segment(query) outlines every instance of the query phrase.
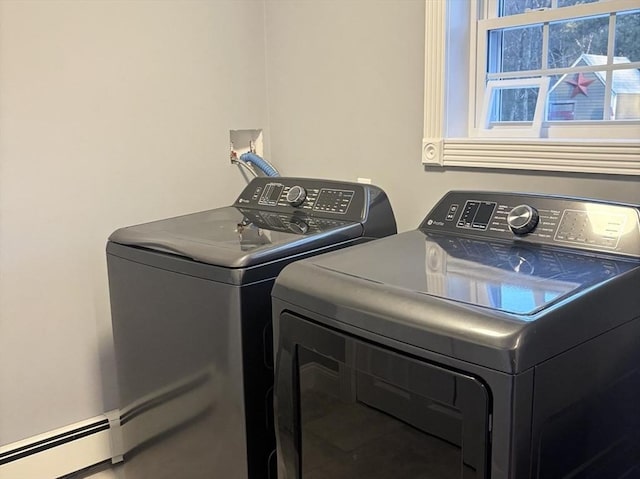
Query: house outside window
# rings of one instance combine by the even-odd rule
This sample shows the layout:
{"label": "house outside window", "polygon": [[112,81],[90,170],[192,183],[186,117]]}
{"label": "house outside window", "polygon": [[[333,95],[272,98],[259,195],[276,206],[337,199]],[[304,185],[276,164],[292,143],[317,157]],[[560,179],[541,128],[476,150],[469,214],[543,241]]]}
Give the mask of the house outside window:
{"label": "house outside window", "polygon": [[[609,104],[605,104],[607,89],[606,75],[601,71],[582,73],[568,73],[560,77],[549,93],[549,102],[550,106],[548,120],[575,120],[579,121],[604,120],[607,112],[610,120],[640,120],[640,69],[632,69],[613,70]],[[551,106],[560,103],[567,98],[571,98],[574,106],[574,115],[570,118],[553,118],[551,114]],[[582,54],[571,67],[594,66],[602,66],[606,64],[607,58],[602,55]],[[631,63],[628,57],[613,57],[614,64],[623,65]]]}

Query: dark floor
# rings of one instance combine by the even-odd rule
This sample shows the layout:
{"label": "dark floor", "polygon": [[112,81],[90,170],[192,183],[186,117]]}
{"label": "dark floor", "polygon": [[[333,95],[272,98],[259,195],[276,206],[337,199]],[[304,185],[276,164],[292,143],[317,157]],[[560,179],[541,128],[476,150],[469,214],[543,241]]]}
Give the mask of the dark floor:
{"label": "dark floor", "polygon": [[351,479],[356,478],[379,479],[385,478],[422,479],[454,479],[460,476],[461,465],[460,448],[413,428],[391,416],[358,402],[346,403],[316,390],[308,390],[303,393],[302,421],[303,425],[303,472],[305,479]]}
{"label": "dark floor", "polygon": [[[126,468],[121,464],[110,467],[102,465],[71,475],[66,479],[237,479],[244,476],[231,461],[225,461],[226,452],[224,441],[216,440],[218,431],[229,430],[228,425],[221,422],[231,420],[221,415],[205,414],[195,420],[165,436],[138,449],[127,459]],[[210,472],[215,469],[221,476],[212,478]],[[219,465],[228,463],[229,470],[225,470]]]}

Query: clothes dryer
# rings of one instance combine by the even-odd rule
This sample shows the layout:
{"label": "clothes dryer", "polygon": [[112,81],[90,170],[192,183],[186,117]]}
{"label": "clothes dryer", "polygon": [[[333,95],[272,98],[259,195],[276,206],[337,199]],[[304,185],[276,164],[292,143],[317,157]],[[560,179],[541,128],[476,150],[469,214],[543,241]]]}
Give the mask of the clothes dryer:
{"label": "clothes dryer", "polygon": [[485,192],[450,192],[434,207],[417,230],[287,265],[272,290],[276,352],[276,416],[280,479],[348,479],[408,478],[453,479],[640,478],[640,211],[639,207],[582,199]]}

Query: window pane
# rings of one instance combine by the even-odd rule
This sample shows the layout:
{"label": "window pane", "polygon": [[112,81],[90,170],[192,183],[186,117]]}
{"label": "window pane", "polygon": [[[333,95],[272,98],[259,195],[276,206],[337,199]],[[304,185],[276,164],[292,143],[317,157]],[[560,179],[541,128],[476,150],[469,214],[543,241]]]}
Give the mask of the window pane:
{"label": "window pane", "polygon": [[[524,13],[531,10],[535,10],[545,8],[552,8],[555,4],[550,0],[501,0],[499,16],[507,16]],[[602,0],[557,0],[557,7],[563,7],[572,6],[580,4],[596,3]]]}
{"label": "window pane", "polygon": [[576,5],[580,4],[593,3],[600,1],[601,0],[558,0],[558,7],[564,7]]}
{"label": "window pane", "polygon": [[494,61],[490,61],[489,68],[489,72],[493,73],[498,72],[524,71],[537,69],[541,69],[542,36],[543,32],[542,25],[534,25],[526,27],[493,31],[490,34],[491,51],[496,52]]}
{"label": "window pane", "polygon": [[631,12],[616,15],[616,25],[614,55],[617,57],[624,57],[633,62],[640,61],[640,10],[636,10]]}
{"label": "window pane", "polygon": [[549,91],[549,95],[553,92],[556,87],[556,85],[559,81],[564,79],[564,75],[552,75],[554,76],[550,76]]}
{"label": "window pane", "polygon": [[502,0],[501,3],[499,16],[508,16],[523,13],[529,10],[533,10],[551,7],[551,0]]}
{"label": "window pane", "polygon": [[582,54],[600,56],[604,56],[606,62],[608,35],[608,25],[609,21],[607,16],[583,18],[549,24],[549,47],[548,58],[549,68],[559,68],[568,67],[580,62]]}
{"label": "window pane", "polygon": [[538,92],[538,88],[496,88],[493,93],[491,112],[489,119],[490,123],[503,122],[532,122],[534,116]]}
{"label": "window pane", "polygon": [[636,120],[640,119],[640,70],[636,69],[629,69],[627,70],[618,70],[613,72],[612,99],[612,115],[615,120]]}
{"label": "window pane", "polygon": [[573,73],[552,78],[548,98],[547,119],[553,121],[565,121],[569,120],[584,121],[603,120],[606,73],[603,71],[590,73]]}

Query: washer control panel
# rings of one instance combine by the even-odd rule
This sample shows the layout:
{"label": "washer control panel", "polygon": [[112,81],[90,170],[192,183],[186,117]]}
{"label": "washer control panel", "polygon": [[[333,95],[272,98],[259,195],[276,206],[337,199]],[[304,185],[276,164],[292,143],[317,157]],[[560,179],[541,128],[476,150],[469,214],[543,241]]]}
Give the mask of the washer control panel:
{"label": "washer control panel", "polygon": [[299,212],[310,216],[334,218],[341,220],[354,221],[362,221],[366,219],[369,206],[384,195],[380,189],[371,185],[327,180],[320,180],[304,178],[266,177],[260,177],[254,179],[245,189],[236,201],[235,206],[243,208],[251,208],[286,213]]}
{"label": "washer control panel", "polygon": [[303,210],[310,210],[322,212],[329,212],[341,215],[346,214],[356,193],[354,189],[322,188],[304,188],[299,185],[289,186],[279,183],[267,183],[263,188],[258,186],[252,196],[252,200],[257,200],[258,205],[263,206],[290,206],[299,207]]}
{"label": "washer control panel", "polygon": [[470,235],[561,246],[604,252],[610,252],[640,257],[640,207],[594,200],[527,194],[453,191],[447,194],[427,216],[419,228],[436,232],[446,232],[466,236]]}
{"label": "washer control panel", "polygon": [[[460,228],[475,229],[485,230],[487,228],[489,220],[490,220],[497,205],[495,202],[489,202],[474,200],[467,200],[465,203],[461,213],[458,218],[457,225]],[[458,204],[454,204],[449,207],[457,210]]]}
{"label": "washer control panel", "polygon": [[313,210],[318,211],[327,211],[334,212],[338,214],[344,214],[348,211],[355,194],[354,190],[329,188],[322,188],[318,193],[317,198],[312,207]]}

